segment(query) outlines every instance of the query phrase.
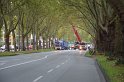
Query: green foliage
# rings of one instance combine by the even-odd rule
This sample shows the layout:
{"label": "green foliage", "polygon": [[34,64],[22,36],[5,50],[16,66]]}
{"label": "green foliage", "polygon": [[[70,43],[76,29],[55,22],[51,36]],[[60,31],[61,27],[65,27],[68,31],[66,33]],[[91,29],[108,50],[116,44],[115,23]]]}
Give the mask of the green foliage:
{"label": "green foliage", "polygon": [[[39,37],[41,36],[46,39],[49,38],[57,37],[62,39],[73,41],[75,40],[74,34],[72,31],[72,24],[76,26],[80,36],[81,36],[82,41],[93,41],[97,43],[96,45],[99,45],[98,42],[103,42],[102,44],[104,45],[103,43],[107,43],[105,38],[105,42],[104,39],[99,39],[102,38],[107,37],[108,40],[107,34],[111,33],[111,31],[109,31],[109,27],[115,22],[117,15],[114,11],[110,4],[104,0],[1,0],[0,3],[1,5],[0,6],[1,10],[0,15],[1,20],[0,21],[0,26],[4,25],[3,24],[2,20],[3,21],[4,19],[4,23],[5,27],[2,29],[5,29],[5,34],[7,34],[9,35],[12,31],[21,32],[22,35],[21,35],[24,39],[30,35],[28,34],[32,34],[34,38],[36,35],[37,45],[38,43]],[[23,43],[25,42],[23,41],[22,41]],[[103,51],[105,50],[104,48]]]}
{"label": "green foliage", "polygon": [[2,36],[2,31],[0,27],[0,40]]}
{"label": "green foliage", "polygon": [[103,55],[97,55],[96,57],[98,61],[99,64],[101,65],[105,72],[108,76],[110,80],[110,82],[123,82],[124,80],[124,65],[115,65],[116,61],[115,60],[113,61],[107,61],[107,57]]}

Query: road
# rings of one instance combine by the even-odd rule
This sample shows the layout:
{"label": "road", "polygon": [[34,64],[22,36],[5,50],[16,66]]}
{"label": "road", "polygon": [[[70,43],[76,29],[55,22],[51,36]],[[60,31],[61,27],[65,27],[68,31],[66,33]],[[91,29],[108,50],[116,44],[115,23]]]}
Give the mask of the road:
{"label": "road", "polygon": [[71,50],[65,50],[61,51],[56,51],[37,53],[33,53],[29,55],[22,55],[10,57],[0,57],[0,82],[105,82],[105,80],[94,59],[89,58],[84,56],[85,51]]}

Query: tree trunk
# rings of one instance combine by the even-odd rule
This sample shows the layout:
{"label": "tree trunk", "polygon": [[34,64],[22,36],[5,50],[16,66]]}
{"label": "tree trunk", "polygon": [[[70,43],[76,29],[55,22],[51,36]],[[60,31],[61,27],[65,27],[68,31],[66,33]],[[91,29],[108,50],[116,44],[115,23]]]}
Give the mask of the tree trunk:
{"label": "tree trunk", "polygon": [[19,20],[18,31],[18,51],[20,51],[21,45],[20,46],[21,42],[20,44],[21,39],[20,35],[21,35],[20,29],[21,31],[20,26],[20,22]]}
{"label": "tree trunk", "polygon": [[22,31],[21,29],[22,38],[21,36],[22,42],[21,40],[22,44],[22,50],[25,51],[25,38],[24,33],[24,29],[23,20],[22,22]]}
{"label": "tree trunk", "polygon": [[25,51],[25,38],[23,34],[22,37],[22,50]]}
{"label": "tree trunk", "polygon": [[41,46],[41,40],[39,38],[39,49],[43,48]]}
{"label": "tree trunk", "polygon": [[32,29],[33,41],[33,50],[37,49],[36,48],[36,35],[35,28]]}
{"label": "tree trunk", "polygon": [[51,48],[54,48],[54,41],[53,43],[54,35],[51,40]]}
{"label": "tree trunk", "polygon": [[33,50],[37,49],[36,48],[36,46],[35,35],[33,33]]}
{"label": "tree trunk", "polygon": [[16,32],[12,31],[13,39],[14,49],[15,53],[17,51],[16,42],[15,33]]}
{"label": "tree trunk", "polygon": [[101,30],[100,29],[97,33],[96,31],[96,48],[98,52],[104,52],[104,48],[105,44],[104,46],[104,40],[105,36],[103,36],[103,34]]}
{"label": "tree trunk", "polygon": [[5,47],[6,51],[10,51],[9,44],[10,46],[9,39],[9,34],[5,33]]}
{"label": "tree trunk", "polygon": [[46,49],[48,49],[48,39],[44,40],[46,41]]}
{"label": "tree trunk", "polygon": [[41,33],[38,35],[40,36],[39,39],[39,48],[42,49],[42,43],[41,39],[42,41]]}
{"label": "tree trunk", "polygon": [[38,34],[39,30],[38,32],[38,27],[36,27],[36,32],[37,30],[36,35],[36,49],[39,50],[39,32]]}
{"label": "tree trunk", "polygon": [[116,26],[117,24],[116,29],[115,43],[115,56],[118,60],[119,63],[124,63],[124,36],[122,30],[123,30],[122,25],[120,22],[120,20],[119,18],[116,22]]}
{"label": "tree trunk", "polygon": [[105,51],[106,55],[110,56],[109,57],[109,60],[113,60],[114,56],[114,52],[115,48],[114,50],[115,42],[115,22],[111,23],[108,27],[108,31],[107,36],[105,39],[106,40],[105,43]]}
{"label": "tree trunk", "polygon": [[120,58],[118,59],[122,59],[121,60],[124,64],[124,0],[107,0],[111,6],[115,11],[118,15],[119,17],[118,21],[117,19],[117,23],[116,30],[117,28],[116,33],[117,33],[115,43],[116,41],[115,46],[115,51],[116,53],[115,54]]}
{"label": "tree trunk", "polygon": [[7,26],[8,28],[7,22],[4,17],[4,16],[3,14],[3,19],[5,27],[5,47],[6,51],[10,51],[9,44],[9,37],[10,33],[8,33],[8,31]]}
{"label": "tree trunk", "polygon": [[45,38],[43,38],[43,48],[44,50],[46,45],[45,44]]}
{"label": "tree trunk", "polygon": [[120,23],[121,21],[121,27],[122,31],[121,29],[122,35],[122,42],[123,40],[121,47],[122,45],[122,55],[121,53],[122,57],[122,61],[124,64],[124,12],[122,17],[121,15]]}
{"label": "tree trunk", "polygon": [[39,39],[37,35],[36,37],[36,49],[39,50],[38,39]]}
{"label": "tree trunk", "polygon": [[48,41],[49,45],[48,44],[50,50],[51,45],[51,38],[49,36],[49,43]]}
{"label": "tree trunk", "polygon": [[26,37],[26,42],[27,50],[29,50],[29,43],[28,34]]}

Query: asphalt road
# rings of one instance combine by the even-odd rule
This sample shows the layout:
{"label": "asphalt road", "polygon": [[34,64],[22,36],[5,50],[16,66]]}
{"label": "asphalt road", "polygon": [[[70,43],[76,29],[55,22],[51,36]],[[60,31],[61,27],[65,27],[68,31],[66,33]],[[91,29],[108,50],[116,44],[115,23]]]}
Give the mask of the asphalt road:
{"label": "asphalt road", "polygon": [[105,82],[105,80],[94,59],[89,58],[84,56],[85,51],[71,50],[64,51],[64,50],[62,51],[55,51],[49,52],[35,53],[28,55],[22,55],[10,57],[0,57],[0,82]]}

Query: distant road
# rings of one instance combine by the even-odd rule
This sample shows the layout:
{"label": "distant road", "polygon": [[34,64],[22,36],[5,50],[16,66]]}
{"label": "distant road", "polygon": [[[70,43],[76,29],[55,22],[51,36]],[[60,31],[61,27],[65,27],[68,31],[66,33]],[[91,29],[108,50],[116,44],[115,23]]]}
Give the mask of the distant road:
{"label": "distant road", "polygon": [[22,55],[10,57],[0,57],[0,82],[105,82],[105,80],[95,61],[93,59],[85,57],[84,54],[85,53],[84,51],[74,50],[64,50],[60,51],[53,51],[49,52],[35,53],[28,55]]}

